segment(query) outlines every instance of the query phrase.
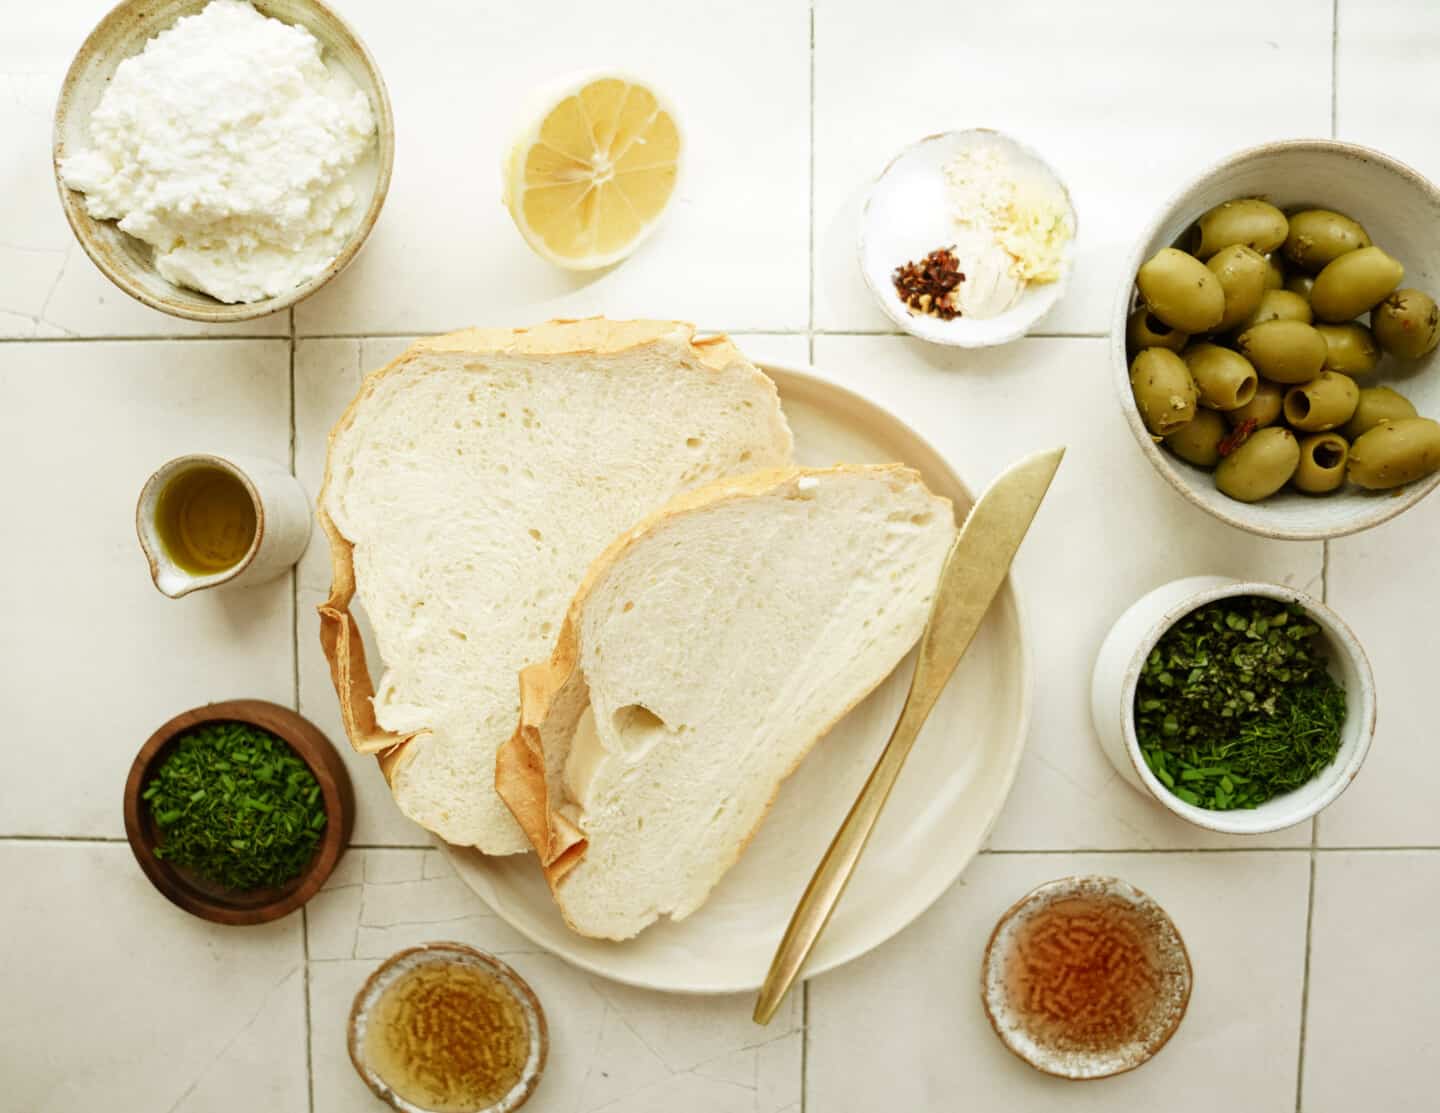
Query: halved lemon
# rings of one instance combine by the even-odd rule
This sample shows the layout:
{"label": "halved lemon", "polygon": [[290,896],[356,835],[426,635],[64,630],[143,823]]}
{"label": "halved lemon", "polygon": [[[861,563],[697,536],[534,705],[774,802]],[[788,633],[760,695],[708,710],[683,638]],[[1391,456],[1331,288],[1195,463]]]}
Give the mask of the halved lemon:
{"label": "halved lemon", "polygon": [[625,258],[652,232],[675,190],[682,144],[675,114],[654,90],[631,78],[612,75],[590,75],[571,82],[547,99],[543,109],[512,147],[505,165],[505,201],[520,232],[540,256],[574,271],[601,268]]}

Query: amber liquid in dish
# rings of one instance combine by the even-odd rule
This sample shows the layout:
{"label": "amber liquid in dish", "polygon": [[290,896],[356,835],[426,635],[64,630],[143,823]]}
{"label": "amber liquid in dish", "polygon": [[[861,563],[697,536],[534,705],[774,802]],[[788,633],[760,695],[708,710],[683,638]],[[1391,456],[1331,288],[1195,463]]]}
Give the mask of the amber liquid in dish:
{"label": "amber liquid in dish", "polygon": [[1115,896],[1088,895],[1059,899],[1038,911],[1017,929],[1005,966],[1006,994],[1017,1018],[1036,1043],[1062,1052],[1105,1053],[1146,1041],[1161,1018],[1157,1014],[1163,983],[1157,944],[1157,925],[1151,913]]}
{"label": "amber liquid in dish", "polygon": [[365,1061],[398,1096],[433,1113],[471,1113],[489,1108],[507,1094],[522,1078],[532,1044],[527,1016],[511,990],[485,969],[459,961],[437,961],[417,965],[386,988],[368,1017],[364,1041]]}
{"label": "amber liquid in dish", "polygon": [[168,483],[157,500],[155,525],[160,539],[172,561],[183,571],[196,575],[211,575],[231,568],[241,561],[250,549],[256,535],[257,519],[254,503],[244,482],[229,472],[217,467],[200,467],[183,472]]}

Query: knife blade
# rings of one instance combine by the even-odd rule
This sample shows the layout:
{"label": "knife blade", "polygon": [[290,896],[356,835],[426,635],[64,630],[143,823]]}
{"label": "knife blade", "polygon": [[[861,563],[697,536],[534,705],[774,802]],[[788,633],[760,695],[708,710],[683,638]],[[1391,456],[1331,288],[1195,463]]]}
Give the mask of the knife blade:
{"label": "knife blade", "polygon": [[1063,447],[1025,457],[996,478],[968,515],[946,559],[919,648],[909,692],[894,731],[797,905],[757,998],[754,1021],[767,1024],[805,964],[842,895],[923,724],[979,628],[1050,485],[1065,451]]}

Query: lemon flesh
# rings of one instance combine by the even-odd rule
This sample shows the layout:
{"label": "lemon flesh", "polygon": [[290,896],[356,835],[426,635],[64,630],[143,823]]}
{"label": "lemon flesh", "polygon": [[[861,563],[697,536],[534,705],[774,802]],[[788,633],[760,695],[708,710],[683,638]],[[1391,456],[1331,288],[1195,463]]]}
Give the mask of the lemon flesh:
{"label": "lemon flesh", "polygon": [[513,148],[508,161],[506,200],[515,223],[531,247],[547,259],[569,269],[592,269],[612,264],[628,256],[653,229],[674,192],[682,143],[674,115],[651,89],[630,79],[598,76],[559,97]]}

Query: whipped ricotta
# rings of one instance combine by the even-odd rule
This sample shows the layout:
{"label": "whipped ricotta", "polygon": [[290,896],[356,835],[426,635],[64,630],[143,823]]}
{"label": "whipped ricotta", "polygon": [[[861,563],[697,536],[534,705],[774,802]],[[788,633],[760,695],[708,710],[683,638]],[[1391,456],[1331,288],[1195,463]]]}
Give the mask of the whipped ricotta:
{"label": "whipped ricotta", "polygon": [[362,216],[357,183],[374,142],[375,124],[369,100],[348,75],[325,64],[320,44],[308,30],[265,17],[243,0],[215,0],[149,41],[141,53],[121,63],[89,121],[92,145],[61,161],[64,184],[84,193],[91,217],[118,220],[120,229],[154,247],[155,266],[164,278],[234,304],[285,294],[323,271],[338,255]]}

